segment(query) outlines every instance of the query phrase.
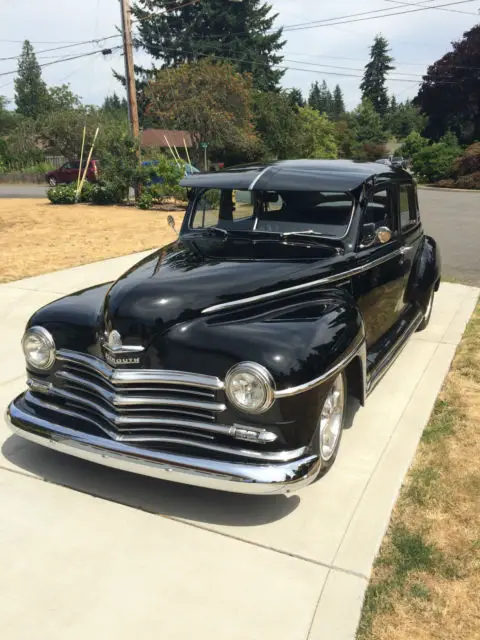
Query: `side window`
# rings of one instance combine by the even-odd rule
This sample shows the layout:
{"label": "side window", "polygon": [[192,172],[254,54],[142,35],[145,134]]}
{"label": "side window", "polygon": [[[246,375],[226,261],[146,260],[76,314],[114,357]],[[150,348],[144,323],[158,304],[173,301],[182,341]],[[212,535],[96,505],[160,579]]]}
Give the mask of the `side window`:
{"label": "side window", "polygon": [[251,218],[254,214],[254,207],[253,196],[251,191],[246,191],[234,190],[233,193],[233,220],[239,220]]}
{"label": "side window", "polygon": [[71,163],[65,163],[61,168],[63,170],[72,168],[71,167]]}
{"label": "side window", "polygon": [[80,167],[80,163],[77,161],[75,162],[70,163],[70,168],[73,169],[79,169]]}
{"label": "side window", "polygon": [[375,224],[376,229],[382,226],[387,226],[393,233],[395,230],[394,217],[391,205],[390,190],[383,188],[375,191],[366,208],[363,221],[364,224]]}
{"label": "side window", "polygon": [[417,200],[414,188],[412,185],[400,185],[400,220],[401,230],[403,231],[407,230],[418,222],[418,213]]}
{"label": "side window", "polygon": [[221,190],[217,189],[212,189],[205,191],[197,202],[196,208],[191,221],[191,228],[204,228],[218,225],[220,213]]}

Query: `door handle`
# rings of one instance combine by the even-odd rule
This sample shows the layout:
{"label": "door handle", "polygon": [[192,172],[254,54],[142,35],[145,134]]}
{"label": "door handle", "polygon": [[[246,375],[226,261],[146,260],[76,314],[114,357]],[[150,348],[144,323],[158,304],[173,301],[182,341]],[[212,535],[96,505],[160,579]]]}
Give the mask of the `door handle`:
{"label": "door handle", "polygon": [[412,246],[402,246],[400,249],[401,256],[402,255],[404,255],[408,253],[412,250]]}

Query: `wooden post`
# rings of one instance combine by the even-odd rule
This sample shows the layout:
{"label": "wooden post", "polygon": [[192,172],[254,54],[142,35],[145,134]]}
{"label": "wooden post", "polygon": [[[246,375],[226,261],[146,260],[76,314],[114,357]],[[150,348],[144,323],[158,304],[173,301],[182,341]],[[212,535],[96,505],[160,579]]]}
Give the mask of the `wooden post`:
{"label": "wooden post", "polygon": [[85,180],[91,158],[93,151],[94,146],[99,132],[99,128],[97,127],[87,160],[85,168],[76,196],[76,200],[78,200],[80,194]]}
{"label": "wooden post", "polygon": [[82,173],[82,166],[84,150],[86,133],[86,124],[83,129],[83,133],[81,151],[79,169],[79,171],[77,179],[77,190],[76,197],[78,200],[80,180]]}
{"label": "wooden post", "polygon": [[134,69],[132,45],[130,6],[129,0],[120,0],[122,13],[122,29],[124,53],[127,96],[129,121],[132,135],[136,141],[139,137],[139,125],[137,99]]}

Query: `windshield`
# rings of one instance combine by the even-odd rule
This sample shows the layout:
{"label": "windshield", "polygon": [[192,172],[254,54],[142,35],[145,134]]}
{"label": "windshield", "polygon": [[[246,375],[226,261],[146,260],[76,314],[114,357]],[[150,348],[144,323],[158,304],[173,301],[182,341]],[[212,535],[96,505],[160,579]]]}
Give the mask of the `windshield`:
{"label": "windshield", "polygon": [[353,213],[354,200],[350,194],[341,192],[322,192],[280,191],[276,192],[209,189],[197,196],[190,218],[190,229],[220,228],[228,232],[240,232],[285,234],[289,235],[296,234],[318,235],[328,238],[342,238],[347,232]]}

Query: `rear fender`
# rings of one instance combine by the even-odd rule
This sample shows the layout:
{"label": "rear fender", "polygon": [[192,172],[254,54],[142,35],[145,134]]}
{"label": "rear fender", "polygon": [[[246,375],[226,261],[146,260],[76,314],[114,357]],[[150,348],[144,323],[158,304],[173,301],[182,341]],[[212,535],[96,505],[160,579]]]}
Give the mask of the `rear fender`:
{"label": "rear fender", "polygon": [[434,239],[429,236],[424,236],[422,243],[414,262],[407,289],[407,300],[412,303],[417,304],[423,309],[427,306],[430,294],[432,289],[437,291],[439,287],[441,278],[441,259],[439,247]]}

